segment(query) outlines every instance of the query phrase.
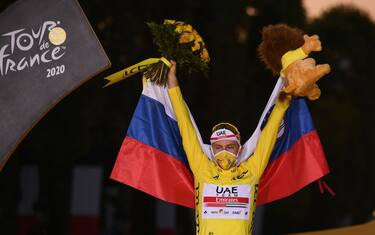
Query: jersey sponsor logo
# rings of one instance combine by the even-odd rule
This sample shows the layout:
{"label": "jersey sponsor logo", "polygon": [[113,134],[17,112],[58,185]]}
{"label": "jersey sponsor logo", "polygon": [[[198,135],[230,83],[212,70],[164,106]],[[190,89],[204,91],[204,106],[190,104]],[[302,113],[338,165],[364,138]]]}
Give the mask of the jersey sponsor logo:
{"label": "jersey sponsor logo", "polygon": [[245,176],[248,172],[248,170],[244,171],[240,174],[232,178],[232,180],[239,180],[245,177]]}
{"label": "jersey sponsor logo", "polygon": [[219,130],[221,131],[217,131],[216,134],[218,136],[225,136],[226,134],[225,130]]}
{"label": "jersey sponsor logo", "polygon": [[219,175],[214,176],[212,178],[216,180],[220,179],[219,178]]}
{"label": "jersey sponsor logo", "polygon": [[220,218],[237,219],[249,220],[250,202],[250,185],[239,185],[221,186],[213,184],[204,184],[202,199],[202,218],[205,219]]}

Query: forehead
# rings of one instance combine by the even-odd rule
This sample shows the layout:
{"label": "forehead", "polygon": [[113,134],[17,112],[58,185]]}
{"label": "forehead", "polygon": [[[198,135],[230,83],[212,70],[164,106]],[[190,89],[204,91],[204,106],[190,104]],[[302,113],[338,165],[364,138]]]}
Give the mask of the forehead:
{"label": "forehead", "polygon": [[231,140],[222,140],[218,141],[212,144],[212,146],[224,146],[231,145],[235,144],[233,145],[237,145],[239,144],[235,141]]}

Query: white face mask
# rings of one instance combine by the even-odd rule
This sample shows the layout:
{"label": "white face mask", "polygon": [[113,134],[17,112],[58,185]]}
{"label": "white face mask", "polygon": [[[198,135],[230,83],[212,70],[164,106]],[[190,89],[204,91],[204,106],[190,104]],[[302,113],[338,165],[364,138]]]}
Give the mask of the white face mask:
{"label": "white face mask", "polygon": [[224,170],[227,170],[231,168],[236,164],[237,156],[237,155],[225,150],[221,150],[223,151],[217,152],[214,156],[214,160],[217,164],[218,166]]}

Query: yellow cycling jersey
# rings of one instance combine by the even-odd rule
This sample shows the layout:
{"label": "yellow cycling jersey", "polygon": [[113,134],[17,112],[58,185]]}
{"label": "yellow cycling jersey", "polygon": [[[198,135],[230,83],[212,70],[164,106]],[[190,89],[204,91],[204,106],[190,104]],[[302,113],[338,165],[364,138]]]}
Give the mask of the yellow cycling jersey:
{"label": "yellow cycling jersey", "polygon": [[259,180],[267,164],[277,137],[277,133],[284,114],[289,104],[289,101],[282,102],[277,101],[268,121],[260,136],[257,146],[253,154],[247,161],[243,162],[239,165],[228,170],[223,170],[219,167],[204,154],[192,123],[190,117],[187,107],[184,101],[179,87],[169,88],[169,94],[176,117],[182,138],[183,146],[187,156],[189,164],[194,176],[196,211],[195,209],[196,223],[196,235],[244,235],[252,233],[258,187]]}

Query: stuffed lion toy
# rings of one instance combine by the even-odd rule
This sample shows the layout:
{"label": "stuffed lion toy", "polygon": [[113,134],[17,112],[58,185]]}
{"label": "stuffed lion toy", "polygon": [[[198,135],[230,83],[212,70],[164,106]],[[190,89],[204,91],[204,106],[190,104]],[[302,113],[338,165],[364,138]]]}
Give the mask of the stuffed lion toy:
{"label": "stuffed lion toy", "polygon": [[327,64],[316,65],[315,59],[307,57],[313,51],[321,51],[322,49],[321,43],[317,35],[310,36],[304,35],[302,31],[284,24],[265,26],[262,31],[262,41],[258,47],[258,51],[260,58],[266,65],[266,67],[272,71],[274,75],[280,75],[285,80],[285,86],[283,90],[286,93],[295,96],[305,96],[311,100],[317,100],[320,96],[321,92],[316,82],[331,71],[330,66]]}

